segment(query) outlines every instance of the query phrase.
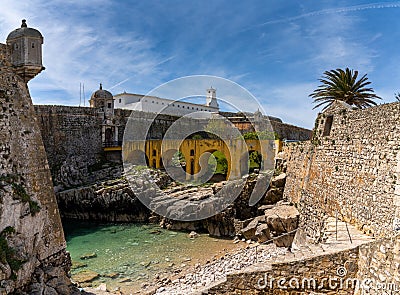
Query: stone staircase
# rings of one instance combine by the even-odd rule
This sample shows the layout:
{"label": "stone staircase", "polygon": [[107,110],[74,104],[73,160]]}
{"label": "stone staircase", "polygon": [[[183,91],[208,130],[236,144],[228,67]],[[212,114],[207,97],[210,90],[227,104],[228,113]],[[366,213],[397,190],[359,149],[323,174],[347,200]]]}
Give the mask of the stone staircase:
{"label": "stone staircase", "polygon": [[[335,218],[329,218],[326,223],[325,230],[325,242],[317,244],[304,243],[300,245],[293,245],[292,249],[283,255],[273,256],[268,262],[256,263],[240,271],[228,273],[225,279],[215,282],[211,285],[201,290],[196,291],[190,294],[303,294],[298,290],[285,293],[280,290],[269,289],[267,290],[257,290],[256,285],[258,280],[267,275],[268,276],[279,278],[297,278],[313,276],[322,278],[324,276],[330,277],[344,274],[344,277],[355,277],[354,267],[357,263],[358,257],[358,247],[363,244],[372,242],[374,239],[362,233],[353,226],[341,221],[336,222]],[[337,290],[333,293],[328,291],[314,294],[353,294],[354,290]]]}

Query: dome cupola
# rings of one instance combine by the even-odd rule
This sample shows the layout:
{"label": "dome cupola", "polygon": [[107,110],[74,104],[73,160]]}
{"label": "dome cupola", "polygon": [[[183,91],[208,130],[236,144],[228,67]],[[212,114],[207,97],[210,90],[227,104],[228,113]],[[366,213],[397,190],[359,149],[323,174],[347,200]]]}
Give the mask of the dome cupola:
{"label": "dome cupola", "polygon": [[90,104],[90,107],[100,109],[105,113],[106,117],[108,116],[112,116],[114,112],[114,99],[112,94],[108,91],[103,89],[101,82],[100,85],[99,89],[94,92],[91,96],[91,99],[89,100]]}

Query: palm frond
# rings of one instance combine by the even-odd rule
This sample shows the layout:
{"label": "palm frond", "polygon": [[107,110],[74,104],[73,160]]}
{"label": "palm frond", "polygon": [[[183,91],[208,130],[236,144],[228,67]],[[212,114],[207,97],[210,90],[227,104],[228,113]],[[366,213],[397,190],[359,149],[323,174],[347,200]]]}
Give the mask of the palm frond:
{"label": "palm frond", "polygon": [[323,109],[325,109],[331,105],[335,101],[342,101],[359,108],[364,108],[378,104],[373,99],[382,99],[376,95],[371,87],[366,87],[372,83],[368,79],[366,74],[358,79],[359,73],[358,71],[354,71],[347,68],[344,70],[339,68],[329,71],[325,71],[322,78],[318,80],[322,83],[308,96],[314,99],[313,102],[318,104],[312,109],[325,105]]}

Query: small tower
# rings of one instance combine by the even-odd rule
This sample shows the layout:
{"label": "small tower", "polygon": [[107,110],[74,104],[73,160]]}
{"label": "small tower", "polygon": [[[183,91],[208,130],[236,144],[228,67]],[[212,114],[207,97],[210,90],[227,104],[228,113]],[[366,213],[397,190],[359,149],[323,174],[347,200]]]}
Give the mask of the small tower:
{"label": "small tower", "polygon": [[109,91],[105,90],[103,90],[102,85],[100,82],[100,86],[98,90],[94,92],[91,96],[91,97],[90,101],[89,99],[90,107],[94,108],[98,108],[102,110],[107,118],[113,116],[114,112],[114,100],[113,96]]}
{"label": "small tower", "polygon": [[11,63],[16,69],[18,75],[19,75],[27,82],[45,69],[42,64],[42,51],[43,37],[39,31],[35,29],[27,27],[26,20],[22,20],[21,27],[13,31],[8,35],[6,43],[10,49],[11,55]]}
{"label": "small tower", "polygon": [[216,88],[215,90],[212,86],[211,88],[207,89],[206,102],[206,106],[208,106],[214,108],[219,109],[219,106],[217,101],[216,92]]}
{"label": "small tower", "polygon": [[263,116],[259,109],[257,109],[257,110],[254,114],[254,121],[257,122],[261,122],[263,120]]}

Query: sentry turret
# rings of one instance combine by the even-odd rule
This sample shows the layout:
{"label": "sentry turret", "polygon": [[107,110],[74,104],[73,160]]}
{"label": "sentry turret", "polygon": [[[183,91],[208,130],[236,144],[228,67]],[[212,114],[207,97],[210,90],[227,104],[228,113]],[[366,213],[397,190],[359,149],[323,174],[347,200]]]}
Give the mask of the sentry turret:
{"label": "sentry turret", "polygon": [[8,36],[6,41],[11,53],[11,62],[20,76],[27,82],[45,69],[42,64],[42,52],[43,36],[39,31],[33,28],[29,28],[27,25],[26,20],[22,20],[21,27],[11,32]]}

